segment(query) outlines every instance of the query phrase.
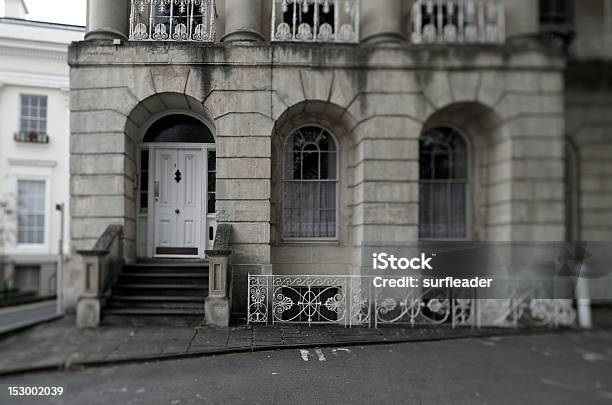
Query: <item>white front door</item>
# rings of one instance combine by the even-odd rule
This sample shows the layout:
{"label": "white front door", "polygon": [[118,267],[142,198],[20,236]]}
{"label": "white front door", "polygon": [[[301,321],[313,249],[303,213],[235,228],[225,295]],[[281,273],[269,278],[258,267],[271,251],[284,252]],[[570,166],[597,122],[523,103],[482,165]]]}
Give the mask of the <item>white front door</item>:
{"label": "white front door", "polygon": [[201,240],[203,181],[203,154],[202,149],[155,149],[155,158],[154,200],[155,208],[154,231],[154,256],[203,256]]}

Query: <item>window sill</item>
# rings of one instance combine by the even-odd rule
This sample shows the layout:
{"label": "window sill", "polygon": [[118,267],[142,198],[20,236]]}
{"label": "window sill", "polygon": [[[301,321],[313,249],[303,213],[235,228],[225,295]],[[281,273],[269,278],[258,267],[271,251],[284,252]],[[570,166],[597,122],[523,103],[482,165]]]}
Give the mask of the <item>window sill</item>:
{"label": "window sill", "polygon": [[279,246],[293,247],[300,246],[325,246],[336,247],[341,245],[341,241],[337,239],[287,239],[280,241]]}
{"label": "window sill", "polygon": [[49,144],[49,135],[45,133],[27,132],[18,132],[20,133],[15,133],[14,138],[15,141],[20,143]]}

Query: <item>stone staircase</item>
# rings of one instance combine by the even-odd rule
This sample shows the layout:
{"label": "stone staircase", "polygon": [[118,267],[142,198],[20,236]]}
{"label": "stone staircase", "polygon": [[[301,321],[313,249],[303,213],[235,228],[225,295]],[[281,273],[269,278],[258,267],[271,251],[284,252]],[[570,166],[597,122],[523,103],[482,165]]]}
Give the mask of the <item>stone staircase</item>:
{"label": "stone staircase", "polygon": [[103,324],[133,324],[194,325],[203,323],[205,299],[208,295],[208,282],[209,272],[208,263],[203,261],[157,261],[128,264],[124,265],[113,286],[111,295],[107,301],[103,314]]}

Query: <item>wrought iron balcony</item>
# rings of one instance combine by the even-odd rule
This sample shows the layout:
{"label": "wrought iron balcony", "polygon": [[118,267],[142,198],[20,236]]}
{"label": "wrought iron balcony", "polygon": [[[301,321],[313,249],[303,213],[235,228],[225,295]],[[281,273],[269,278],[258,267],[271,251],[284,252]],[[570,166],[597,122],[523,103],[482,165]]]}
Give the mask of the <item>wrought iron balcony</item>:
{"label": "wrought iron balcony", "polygon": [[272,23],[272,41],[315,42],[356,43],[359,39],[359,0],[273,0]]}
{"label": "wrought iron balcony", "polygon": [[412,42],[417,44],[424,43],[445,43],[449,44],[458,43],[503,43],[505,39],[505,9],[502,0],[417,0],[413,6],[412,13],[413,27]]}
{"label": "wrought iron balcony", "polygon": [[215,41],[215,23],[216,15],[215,0],[131,0],[130,27],[130,40],[137,41],[187,41],[204,42]]}

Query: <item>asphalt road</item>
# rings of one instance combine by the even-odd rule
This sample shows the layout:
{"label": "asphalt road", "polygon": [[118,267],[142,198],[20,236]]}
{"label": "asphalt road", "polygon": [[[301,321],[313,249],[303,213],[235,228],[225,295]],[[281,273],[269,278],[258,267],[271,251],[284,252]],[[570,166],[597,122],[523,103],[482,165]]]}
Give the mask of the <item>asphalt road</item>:
{"label": "asphalt road", "polygon": [[[0,404],[30,404],[45,403],[89,405],[102,404],[254,404],[489,404],[612,404],[612,330],[607,332],[571,333],[387,345],[346,347],[237,354],[174,361],[90,369],[80,371],[37,374],[0,379]],[[66,394],[55,399],[9,398],[6,393],[9,385],[28,386],[62,386]]]}

